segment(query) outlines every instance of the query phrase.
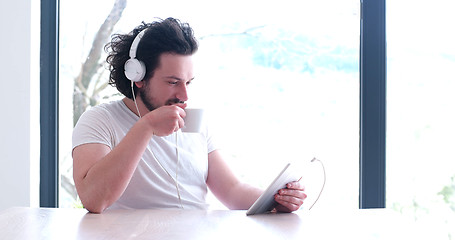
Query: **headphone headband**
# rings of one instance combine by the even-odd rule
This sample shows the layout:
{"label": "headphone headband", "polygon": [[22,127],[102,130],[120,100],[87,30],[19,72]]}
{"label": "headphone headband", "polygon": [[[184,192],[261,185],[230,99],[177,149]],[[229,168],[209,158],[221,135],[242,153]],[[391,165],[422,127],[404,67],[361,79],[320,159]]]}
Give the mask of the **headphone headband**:
{"label": "headphone headband", "polygon": [[139,33],[137,35],[134,39],[130,48],[129,55],[131,59],[135,59],[136,57],[137,48],[141,39],[145,33],[146,28]]}

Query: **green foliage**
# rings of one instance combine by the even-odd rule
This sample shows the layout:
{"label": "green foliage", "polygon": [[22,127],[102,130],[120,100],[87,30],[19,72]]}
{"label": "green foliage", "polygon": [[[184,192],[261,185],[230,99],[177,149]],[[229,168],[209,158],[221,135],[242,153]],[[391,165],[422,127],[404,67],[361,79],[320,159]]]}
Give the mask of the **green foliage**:
{"label": "green foliage", "polygon": [[451,183],[449,183],[449,185],[443,187],[443,189],[437,194],[442,196],[445,203],[447,203],[454,212],[455,210],[455,176],[452,176],[451,179]]}
{"label": "green foliage", "polygon": [[251,53],[252,62],[262,67],[287,70],[298,72],[306,72],[313,73],[318,69],[326,69],[351,73],[358,72],[358,57],[359,55],[357,46],[345,46],[341,43],[336,45],[330,45],[326,42],[303,34],[284,29],[276,29],[267,26],[260,28],[255,28],[255,30],[244,34],[230,35],[220,39],[222,49],[227,52],[234,48],[234,45],[242,49],[248,49]]}
{"label": "green foliage", "polygon": [[73,208],[81,209],[85,207],[83,206],[82,202],[78,199],[74,201],[72,205]]}

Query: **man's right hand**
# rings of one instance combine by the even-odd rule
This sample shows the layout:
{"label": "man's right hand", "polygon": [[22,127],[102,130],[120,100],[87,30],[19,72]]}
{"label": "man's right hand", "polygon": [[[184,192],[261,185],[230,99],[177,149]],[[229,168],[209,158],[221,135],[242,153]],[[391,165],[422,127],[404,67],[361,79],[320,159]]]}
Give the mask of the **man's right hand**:
{"label": "man's right hand", "polygon": [[163,106],[158,108],[150,112],[143,117],[148,122],[152,129],[154,135],[161,136],[167,136],[177,131],[184,126],[184,121],[183,119],[186,115],[184,109],[186,106],[186,104],[173,104],[175,105]]}

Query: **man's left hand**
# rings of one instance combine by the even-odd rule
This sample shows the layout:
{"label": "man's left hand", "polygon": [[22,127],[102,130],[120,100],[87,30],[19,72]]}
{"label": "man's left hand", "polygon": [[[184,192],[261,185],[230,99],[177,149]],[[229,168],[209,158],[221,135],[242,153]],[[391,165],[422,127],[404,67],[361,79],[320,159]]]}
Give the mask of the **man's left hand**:
{"label": "man's left hand", "polygon": [[304,191],[304,186],[299,182],[290,182],[292,183],[288,183],[284,189],[280,189],[276,195],[275,193],[275,200],[279,205],[275,209],[279,212],[292,212],[297,210],[300,208],[307,196]]}

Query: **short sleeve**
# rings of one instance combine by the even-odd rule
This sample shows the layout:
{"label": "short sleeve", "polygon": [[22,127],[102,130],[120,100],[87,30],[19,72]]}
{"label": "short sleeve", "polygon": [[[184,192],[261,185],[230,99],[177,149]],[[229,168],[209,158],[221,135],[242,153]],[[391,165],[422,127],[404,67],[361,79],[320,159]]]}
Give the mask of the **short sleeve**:
{"label": "short sleeve", "polygon": [[78,146],[89,143],[100,143],[106,145],[112,149],[115,144],[113,137],[113,131],[112,126],[108,125],[109,119],[107,110],[100,108],[95,107],[83,113],[77,123],[73,130],[72,141],[72,147],[73,149]]}

